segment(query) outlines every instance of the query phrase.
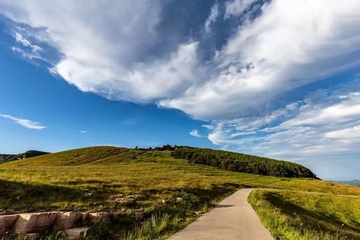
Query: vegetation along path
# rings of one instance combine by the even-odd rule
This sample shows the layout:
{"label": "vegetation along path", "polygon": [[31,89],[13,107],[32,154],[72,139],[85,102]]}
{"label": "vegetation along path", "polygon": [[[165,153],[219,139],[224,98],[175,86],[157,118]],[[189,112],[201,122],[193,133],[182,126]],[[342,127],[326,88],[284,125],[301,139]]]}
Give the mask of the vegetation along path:
{"label": "vegetation along path", "polygon": [[182,230],[170,237],[169,240],[180,240],[184,239],[201,240],[199,239],[216,240],[224,239],[231,240],[267,240],[273,239],[270,233],[263,225],[260,221],[257,215],[251,206],[246,200],[253,189],[241,189],[221,202],[212,210]]}

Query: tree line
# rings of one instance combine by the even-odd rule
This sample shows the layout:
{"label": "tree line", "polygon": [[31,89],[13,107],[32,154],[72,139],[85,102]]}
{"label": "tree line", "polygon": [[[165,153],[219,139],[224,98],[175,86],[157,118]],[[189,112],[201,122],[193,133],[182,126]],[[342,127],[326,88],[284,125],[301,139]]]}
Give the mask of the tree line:
{"label": "tree line", "polygon": [[240,172],[280,177],[301,178],[317,178],[315,174],[309,169],[299,164],[262,157],[219,150],[185,147],[178,147],[172,151],[171,155],[175,158],[186,159],[192,164],[199,164],[211,166],[230,171]]}

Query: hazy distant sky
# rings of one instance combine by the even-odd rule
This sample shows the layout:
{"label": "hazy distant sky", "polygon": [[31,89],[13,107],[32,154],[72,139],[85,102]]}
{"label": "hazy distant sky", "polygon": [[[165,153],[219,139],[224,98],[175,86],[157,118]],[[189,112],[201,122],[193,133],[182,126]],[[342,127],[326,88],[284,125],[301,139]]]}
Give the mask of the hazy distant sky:
{"label": "hazy distant sky", "polygon": [[294,161],[309,167],[321,178],[340,179],[360,178],[360,0],[275,0],[271,1],[239,0],[158,0],[84,1],[62,0],[1,0],[0,8],[0,153],[16,153],[31,149],[56,151],[79,147],[99,145],[139,146],[143,147],[173,144],[217,148]]}

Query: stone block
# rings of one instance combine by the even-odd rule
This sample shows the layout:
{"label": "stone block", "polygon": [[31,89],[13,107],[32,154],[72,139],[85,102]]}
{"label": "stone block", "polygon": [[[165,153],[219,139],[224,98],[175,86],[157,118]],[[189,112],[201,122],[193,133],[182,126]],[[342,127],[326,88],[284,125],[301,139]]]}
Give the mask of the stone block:
{"label": "stone block", "polygon": [[58,214],[59,213],[53,212],[46,212],[42,213],[28,213],[20,214],[15,223],[13,232],[14,234],[25,233],[31,233],[52,230],[54,224],[57,218]]}
{"label": "stone block", "polygon": [[54,228],[57,231],[69,229],[74,227],[82,218],[82,213],[78,212],[64,212],[58,214]]}
{"label": "stone block", "polygon": [[11,230],[17,219],[18,219],[19,215],[2,215],[4,216],[0,216],[0,235],[1,235]]}

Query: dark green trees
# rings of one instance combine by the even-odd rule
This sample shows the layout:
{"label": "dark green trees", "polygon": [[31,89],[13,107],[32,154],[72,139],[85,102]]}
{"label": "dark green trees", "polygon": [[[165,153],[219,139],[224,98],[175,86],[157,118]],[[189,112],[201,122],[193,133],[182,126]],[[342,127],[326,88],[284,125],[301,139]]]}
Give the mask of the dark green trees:
{"label": "dark green trees", "polygon": [[302,178],[317,178],[316,175],[307,168],[301,165],[295,163],[271,159],[267,158],[244,154],[217,150],[196,148],[184,147],[178,147],[171,153],[172,157],[186,159],[190,162],[189,163],[206,165],[216,167],[227,170],[232,171],[249,173],[281,177]]}

